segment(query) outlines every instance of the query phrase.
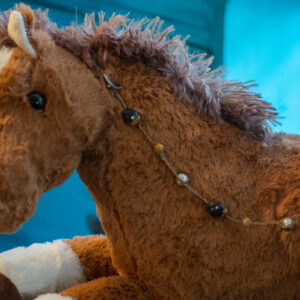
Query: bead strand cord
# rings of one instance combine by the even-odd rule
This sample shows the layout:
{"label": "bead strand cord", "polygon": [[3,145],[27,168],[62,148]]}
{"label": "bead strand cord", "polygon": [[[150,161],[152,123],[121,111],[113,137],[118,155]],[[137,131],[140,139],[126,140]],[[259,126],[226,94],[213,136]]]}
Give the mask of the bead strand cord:
{"label": "bead strand cord", "polygon": [[227,208],[222,202],[211,202],[207,199],[191,185],[189,177],[185,174],[177,171],[167,158],[165,152],[164,145],[154,140],[145,129],[142,124],[142,116],[137,112],[127,107],[125,102],[119,92],[119,90],[123,87],[107,74],[101,72],[106,83],[108,89],[113,96],[118,99],[123,109],[122,116],[124,123],[137,128],[140,130],[153,147],[154,152],[158,154],[163,162],[173,174],[175,177],[178,185],[186,188],[196,197],[206,204],[207,212],[213,217],[221,217],[233,222],[240,223],[245,226],[257,225],[258,226],[270,226],[279,225],[281,229],[289,231],[294,228],[294,221],[300,218],[300,213],[289,217],[286,217],[280,220],[258,221],[252,220],[248,217],[242,218],[237,218],[230,215]]}

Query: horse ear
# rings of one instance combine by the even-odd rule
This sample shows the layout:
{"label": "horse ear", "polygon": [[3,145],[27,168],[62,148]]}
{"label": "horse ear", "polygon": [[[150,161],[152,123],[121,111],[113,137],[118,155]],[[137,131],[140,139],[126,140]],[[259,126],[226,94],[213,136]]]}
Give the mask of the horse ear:
{"label": "horse ear", "polygon": [[[31,27],[33,23],[33,14],[31,10],[27,9],[27,7],[20,6],[20,11],[15,10],[10,13],[8,25],[8,34],[13,41],[21,48],[27,53],[33,57],[36,57],[36,52],[33,48],[28,38],[28,35],[26,29]],[[24,15],[26,20],[26,25],[24,19]]]}

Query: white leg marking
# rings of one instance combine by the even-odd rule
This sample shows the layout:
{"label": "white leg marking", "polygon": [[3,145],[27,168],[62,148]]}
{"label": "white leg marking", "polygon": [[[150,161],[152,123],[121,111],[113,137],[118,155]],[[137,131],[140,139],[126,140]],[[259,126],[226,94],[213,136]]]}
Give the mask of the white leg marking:
{"label": "white leg marking", "polygon": [[73,286],[80,283],[86,282],[86,280],[83,269],[77,256],[67,244],[59,240],[52,243],[38,244],[34,244],[27,248],[21,247],[0,253],[0,271],[5,275],[15,284],[21,295],[25,298],[33,298],[41,294],[57,292]]}
{"label": "white leg marking", "polygon": [[46,295],[42,295],[34,299],[35,300],[73,300],[73,298],[68,296],[62,296],[59,294],[44,294]]}

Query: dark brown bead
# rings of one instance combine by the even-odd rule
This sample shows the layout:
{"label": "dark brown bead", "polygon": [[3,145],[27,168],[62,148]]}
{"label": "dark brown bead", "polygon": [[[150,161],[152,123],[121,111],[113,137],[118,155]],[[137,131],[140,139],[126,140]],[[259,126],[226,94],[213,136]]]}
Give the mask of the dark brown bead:
{"label": "dark brown bead", "polygon": [[228,210],[227,209],[222,203],[218,202],[215,202],[211,203],[207,206],[207,210],[209,214],[213,217],[221,217],[225,216]]}
{"label": "dark brown bead", "polygon": [[141,115],[137,112],[131,109],[127,108],[122,112],[122,117],[124,122],[129,125],[133,126],[137,126],[141,121]]}

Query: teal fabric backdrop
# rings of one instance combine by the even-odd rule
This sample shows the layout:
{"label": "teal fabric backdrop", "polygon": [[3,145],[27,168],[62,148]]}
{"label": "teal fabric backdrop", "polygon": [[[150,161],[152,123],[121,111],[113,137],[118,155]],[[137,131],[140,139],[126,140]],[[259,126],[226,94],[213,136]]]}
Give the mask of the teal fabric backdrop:
{"label": "teal fabric backdrop", "polygon": [[265,100],[270,101],[280,112],[282,126],[275,128],[276,131],[282,131],[300,134],[300,90],[299,86],[300,76],[300,1],[294,0],[230,0],[227,6],[225,18],[225,26],[224,61],[228,71],[227,78],[236,79],[246,81],[255,79],[259,86],[256,90],[260,92]]}

